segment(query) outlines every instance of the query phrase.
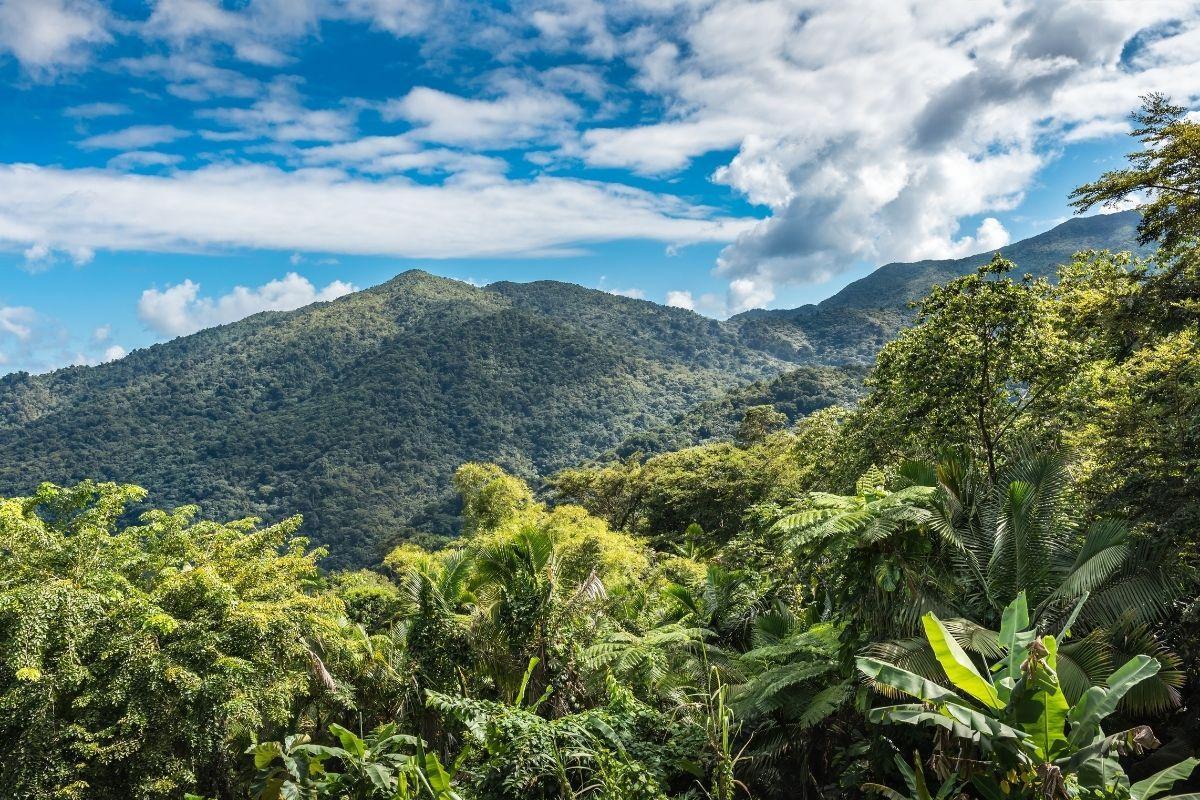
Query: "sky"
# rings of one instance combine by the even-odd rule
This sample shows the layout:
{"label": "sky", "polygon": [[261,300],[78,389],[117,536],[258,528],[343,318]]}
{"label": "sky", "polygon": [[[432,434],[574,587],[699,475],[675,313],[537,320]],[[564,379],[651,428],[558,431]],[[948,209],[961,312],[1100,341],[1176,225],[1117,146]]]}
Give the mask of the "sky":
{"label": "sky", "polygon": [[1066,198],[1073,187],[1123,163],[1131,113],[1146,92],[1158,91],[1195,110],[1200,104],[1200,0],[972,0],[609,0],[515,0],[505,3],[398,0],[0,0],[0,373],[100,363],[142,347],[269,309],[290,309],[376,284],[412,267],[475,283],[556,278],[722,317],[753,307],[791,307],[820,300],[882,263],[985,252],[1047,229],[1072,214]]}

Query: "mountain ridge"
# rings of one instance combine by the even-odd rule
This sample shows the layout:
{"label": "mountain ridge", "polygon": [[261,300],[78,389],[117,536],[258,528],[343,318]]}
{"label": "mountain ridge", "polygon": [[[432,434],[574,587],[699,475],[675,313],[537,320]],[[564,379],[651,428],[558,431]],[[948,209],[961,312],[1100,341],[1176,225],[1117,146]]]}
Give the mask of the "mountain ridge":
{"label": "mountain ridge", "polygon": [[[862,364],[899,328],[905,317],[903,293],[878,296],[876,309],[846,303],[740,315],[727,321],[557,281],[504,282],[481,287],[408,269],[380,285],[290,312],[265,312],[136,351],[110,364],[0,377],[0,496],[28,494],[42,479],[67,484],[86,478],[145,484],[155,506],[202,503],[206,514],[224,518],[305,516],[305,532],[331,548],[334,567],[372,562],[387,543],[419,531],[453,533],[457,519],[450,478],[457,465],[470,460],[493,461],[530,480],[622,447],[660,449],[727,435],[746,406],[767,402],[794,418],[826,405],[853,403],[861,392]],[[1104,225],[1101,235],[1054,235],[1037,243],[1042,262],[1069,258],[1068,247],[1116,243],[1122,226]],[[950,262],[923,262],[889,270],[881,286],[911,286],[936,270],[967,269],[982,255]]]}

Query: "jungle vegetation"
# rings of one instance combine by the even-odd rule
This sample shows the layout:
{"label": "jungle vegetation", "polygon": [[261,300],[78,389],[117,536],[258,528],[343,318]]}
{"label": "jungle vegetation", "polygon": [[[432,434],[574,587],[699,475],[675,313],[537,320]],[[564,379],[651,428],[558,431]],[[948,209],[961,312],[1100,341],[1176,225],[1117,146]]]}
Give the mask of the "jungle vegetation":
{"label": "jungle vegetation", "polygon": [[1116,202],[1132,191],[1150,192],[1141,234],[1160,246],[1149,255],[1082,250],[1050,281],[1000,256],[931,290],[913,311],[912,324],[878,352],[860,403],[793,414],[771,402],[771,385],[804,397],[804,382],[788,379],[748,389],[735,426],[719,402],[710,442],[673,450],[630,448],[534,482],[493,463],[472,460],[453,471],[460,535],[403,540],[369,569],[334,571],[294,516],[276,524],[208,521],[194,505],[145,511],[145,490],[116,482],[46,483],[0,502],[0,731],[8,751],[0,766],[4,797],[434,800],[835,797],[1147,800],[1196,797],[1200,664],[1200,252],[1192,198],[1200,191],[1200,126],[1159,96],[1147,98],[1138,133],[1148,146],[1123,170],[1080,189],[1079,203]]}

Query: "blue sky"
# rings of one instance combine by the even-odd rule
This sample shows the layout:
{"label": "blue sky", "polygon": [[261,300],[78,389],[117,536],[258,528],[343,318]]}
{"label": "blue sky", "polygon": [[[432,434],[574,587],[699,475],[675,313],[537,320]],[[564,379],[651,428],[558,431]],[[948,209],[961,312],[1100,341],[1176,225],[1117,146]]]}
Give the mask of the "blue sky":
{"label": "blue sky", "polygon": [[142,346],[270,308],[290,308],[375,284],[411,266],[473,282],[554,278],[678,305],[718,317],[756,306],[785,307],[816,301],[886,261],[967,255],[1039,232],[1066,218],[1069,189],[1122,161],[1129,113],[1146,91],[1163,91],[1194,108],[1200,95],[1200,2],[819,2],[803,0],[522,0],[497,4],[426,0],[0,0],[0,373],[103,361]]}

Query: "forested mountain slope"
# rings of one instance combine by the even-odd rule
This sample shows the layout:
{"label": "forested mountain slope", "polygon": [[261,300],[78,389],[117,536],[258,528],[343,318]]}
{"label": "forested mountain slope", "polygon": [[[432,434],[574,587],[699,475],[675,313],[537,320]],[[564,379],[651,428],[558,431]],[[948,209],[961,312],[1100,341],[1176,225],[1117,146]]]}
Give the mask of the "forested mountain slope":
{"label": "forested mountain slope", "polygon": [[215,517],[254,515],[272,519],[301,512],[307,532],[333,548],[333,563],[360,563],[376,557],[378,541],[397,537],[409,526],[448,533],[451,525],[450,476],[467,459],[494,460],[525,476],[556,469],[609,449],[634,432],[657,426],[702,401],[750,380],[776,375],[790,365],[746,347],[722,324],[686,311],[553,282],[479,288],[413,271],[375,288],[293,312],[267,313],[142,350],[107,366],[67,368],[44,376],[10,375],[0,381],[0,495],[28,493],[40,479],[66,483],[89,477],[154,486],[156,504],[199,502]]}
{"label": "forested mountain slope", "polygon": [[[992,258],[990,251],[959,259],[886,264],[820,303],[789,310],[752,310],[732,317],[729,321],[749,346],[764,350],[784,359],[830,364],[871,363],[876,352],[911,318],[907,304],[925,296],[930,286],[969,273]],[[1001,248],[1002,255],[1016,263],[1020,272],[1052,278],[1058,265],[1068,262],[1074,253],[1087,249],[1144,251],[1136,243],[1137,211],[1124,212],[1069,219],[1046,232]]]}
{"label": "forested mountain slope", "polygon": [[[558,282],[500,283],[481,288],[412,270],[369,290],[290,312],[269,312],[141,350],[108,365],[69,368],[36,377],[21,373],[0,377],[0,496],[26,494],[42,479],[66,484],[89,477],[152,486],[154,506],[196,502],[212,517],[304,515],[306,533],[331,547],[333,565],[373,562],[382,545],[415,530],[451,533],[456,509],[449,484],[453,469],[469,459],[496,462],[524,477],[542,475],[616,449],[655,452],[730,435],[745,407],[772,404],[791,419],[832,403],[851,403],[858,397],[863,371],[822,368],[872,355],[899,328],[904,303],[934,282],[972,269],[980,258],[888,266],[819,305],[790,311],[751,312],[721,323],[688,311]],[[1024,270],[1046,273],[1080,247],[1129,248],[1136,216],[1114,215],[1071,222],[1004,251]]]}

